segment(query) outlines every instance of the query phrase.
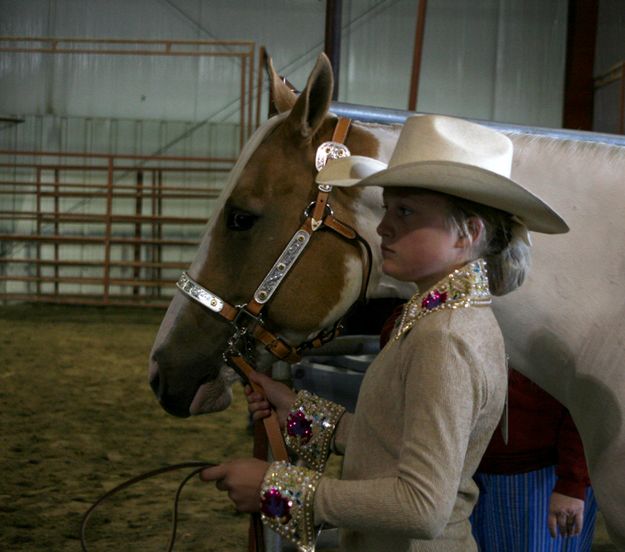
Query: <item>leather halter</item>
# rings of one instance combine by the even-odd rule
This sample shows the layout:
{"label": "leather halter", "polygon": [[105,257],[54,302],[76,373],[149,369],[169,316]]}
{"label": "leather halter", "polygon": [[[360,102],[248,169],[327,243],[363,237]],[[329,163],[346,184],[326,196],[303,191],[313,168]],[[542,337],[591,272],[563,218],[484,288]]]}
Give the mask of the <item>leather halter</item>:
{"label": "leather halter", "polygon": [[[314,338],[297,346],[293,346],[266,328],[262,315],[263,309],[307,246],[314,233],[325,228],[345,239],[362,244],[366,252],[361,291],[361,297],[365,297],[371,268],[371,257],[370,246],[353,228],[335,218],[328,202],[333,187],[319,184],[316,199],[304,211],[306,219],[290,240],[247,304],[233,305],[207,289],[183,272],[176,286],[190,298],[234,325],[234,331],[223,354],[224,361],[249,382],[248,376],[253,370],[251,358],[255,341],[259,342],[277,359],[291,363],[299,362],[303,350],[320,346],[336,336],[340,321],[332,328],[323,330]],[[328,160],[351,155],[344,143],[351,121],[340,117],[337,123],[331,142],[325,142],[318,147],[315,161],[317,170],[321,169]],[[274,459],[286,459],[287,455],[280,434],[274,439],[271,435],[276,433],[274,421],[267,417],[265,425]],[[262,389],[250,382],[254,390],[262,393]]]}

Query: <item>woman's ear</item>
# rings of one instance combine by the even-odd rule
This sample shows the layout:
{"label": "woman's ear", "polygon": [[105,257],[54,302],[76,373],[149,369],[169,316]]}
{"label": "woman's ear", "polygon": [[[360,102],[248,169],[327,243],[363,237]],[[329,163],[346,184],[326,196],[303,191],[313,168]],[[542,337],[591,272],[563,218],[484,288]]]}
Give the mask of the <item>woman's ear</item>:
{"label": "woman's ear", "polygon": [[466,221],[465,227],[468,233],[459,235],[458,239],[456,243],[456,247],[463,248],[470,248],[481,239],[482,236],[485,229],[482,219],[476,216],[471,216]]}

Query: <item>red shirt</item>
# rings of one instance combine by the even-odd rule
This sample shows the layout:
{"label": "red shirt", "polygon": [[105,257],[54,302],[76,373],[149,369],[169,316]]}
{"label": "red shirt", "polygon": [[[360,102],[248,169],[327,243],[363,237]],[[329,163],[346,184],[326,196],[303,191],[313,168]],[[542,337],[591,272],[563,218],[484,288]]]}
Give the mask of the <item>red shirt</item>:
{"label": "red shirt", "polygon": [[[497,427],[477,472],[496,474],[511,474],[524,473],[555,465],[558,479],[554,488],[556,492],[579,499],[585,499],[586,488],[590,483],[581,438],[567,409],[554,398],[522,374],[512,369],[509,372],[508,405],[508,444],[504,443],[501,430]],[[381,347],[388,342],[396,320],[402,310],[401,306],[396,308],[384,324],[380,338]]]}
{"label": "red shirt", "polygon": [[512,368],[509,373],[508,424],[508,444],[504,443],[502,433],[499,428],[495,431],[477,472],[496,474],[512,474],[528,472],[555,465],[558,479],[554,488],[559,493],[584,500],[586,488],[590,483],[581,438],[567,409],[554,398],[533,382]]}

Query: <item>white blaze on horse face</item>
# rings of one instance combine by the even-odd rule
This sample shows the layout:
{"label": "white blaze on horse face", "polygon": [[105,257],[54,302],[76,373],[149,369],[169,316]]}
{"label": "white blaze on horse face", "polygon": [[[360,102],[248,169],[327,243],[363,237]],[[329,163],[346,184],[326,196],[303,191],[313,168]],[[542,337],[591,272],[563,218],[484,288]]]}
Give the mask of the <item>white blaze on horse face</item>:
{"label": "white blaze on horse face", "polygon": [[202,268],[206,264],[209,253],[213,229],[219,214],[236,186],[242,173],[251,157],[267,134],[285,118],[288,114],[285,113],[271,118],[260,126],[254,133],[243,149],[234,167],[229,175],[228,180],[217,201],[209,220],[196,255],[188,271],[192,277],[197,276],[197,274]]}
{"label": "white blaze on horse face", "polygon": [[326,328],[330,327],[347,312],[351,305],[355,303],[360,294],[363,283],[363,265],[361,259],[352,256],[348,256],[345,261],[345,285],[341,291],[339,300],[332,308],[323,321],[321,321],[321,328]]}

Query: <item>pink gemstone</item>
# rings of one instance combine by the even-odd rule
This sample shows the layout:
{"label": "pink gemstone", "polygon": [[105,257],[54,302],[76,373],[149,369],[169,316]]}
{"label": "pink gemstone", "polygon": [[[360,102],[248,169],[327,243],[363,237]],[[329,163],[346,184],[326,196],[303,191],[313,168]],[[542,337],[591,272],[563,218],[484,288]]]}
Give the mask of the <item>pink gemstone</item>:
{"label": "pink gemstone", "polygon": [[269,517],[279,518],[281,523],[287,523],[291,518],[289,500],[281,494],[279,490],[275,488],[271,488],[264,493],[261,498],[261,512]]}
{"label": "pink gemstone", "polygon": [[442,292],[442,293],[437,290],[433,290],[424,298],[421,305],[423,309],[431,310],[446,302],[447,298],[447,292]]}
{"label": "pink gemstone", "polygon": [[312,421],[308,420],[303,412],[299,410],[291,413],[287,416],[286,427],[287,434],[293,437],[298,437],[303,444],[309,442],[312,437]]}

